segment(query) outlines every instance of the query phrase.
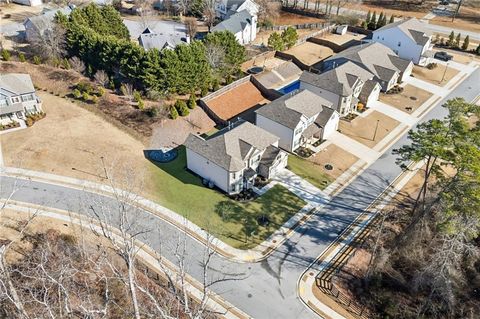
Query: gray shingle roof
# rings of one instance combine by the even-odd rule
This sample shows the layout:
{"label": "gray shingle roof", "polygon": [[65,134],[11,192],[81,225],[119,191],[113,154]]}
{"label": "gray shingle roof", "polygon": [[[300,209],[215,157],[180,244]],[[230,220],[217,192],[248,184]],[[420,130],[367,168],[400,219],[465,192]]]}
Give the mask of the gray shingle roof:
{"label": "gray shingle roof", "polygon": [[355,85],[358,79],[364,82],[374,77],[374,75],[370,72],[349,61],[335,68],[319,74],[315,74],[305,71],[301,74],[300,81],[305,82],[341,96],[348,96],[352,94]]}
{"label": "gray shingle roof", "polygon": [[321,127],[324,128],[332,116],[334,114],[335,110],[329,107],[324,107],[322,111],[319,115],[315,121],[316,124]]}
{"label": "gray shingle roof", "polygon": [[415,18],[409,18],[411,19],[402,20],[386,25],[374,31],[376,32],[381,31],[393,28],[398,28],[402,31],[416,43],[422,46],[428,42],[429,38],[429,32],[419,20]]}
{"label": "gray shingle roof", "polygon": [[[371,43],[353,46],[325,60],[325,62],[330,62],[339,61],[340,65],[344,59],[349,60],[364,68],[372,73],[382,80],[386,81],[390,81],[392,77],[387,77],[401,71],[397,66],[399,62],[393,63],[390,57],[395,56],[399,59],[397,55],[389,48],[382,44],[377,42],[369,42]],[[386,68],[392,71],[392,72],[385,71]]]}
{"label": "gray shingle roof", "polygon": [[293,130],[298,124],[302,115],[309,117],[311,117],[322,112],[325,107],[332,107],[332,103],[308,90],[296,90],[277,99],[257,110],[256,113],[261,115],[287,127]]}
{"label": "gray shingle roof", "polygon": [[373,80],[369,80],[367,81],[366,81],[359,95],[360,100],[365,102],[368,98],[372,92],[374,88],[378,85],[379,85],[378,82],[377,82]]}
{"label": "gray shingle roof", "polygon": [[184,34],[180,33],[176,34],[142,33],[138,39],[139,43],[143,48],[147,50],[155,48],[159,50],[166,48],[174,49],[177,45],[187,43],[187,40]]}
{"label": "gray shingle roof", "polygon": [[272,145],[268,146],[262,156],[260,163],[266,166],[268,166],[272,165],[275,160],[280,152],[281,151],[279,148]]}
{"label": "gray shingle roof", "polygon": [[222,31],[226,30],[231,32],[234,34],[244,30],[247,26],[252,24],[252,16],[247,10],[243,10],[234,14],[233,14],[228,18],[212,28],[212,32],[218,31]]}
{"label": "gray shingle roof", "polygon": [[147,50],[154,48],[156,48],[160,50],[167,47],[172,48],[182,43],[187,43],[187,38],[188,36],[186,28],[184,24],[172,21],[166,21],[156,20],[148,21],[148,25],[146,28],[145,24],[140,21],[136,21],[125,19],[122,21],[127,28],[131,37],[138,40],[140,45]]}
{"label": "gray shingle roof", "polygon": [[265,150],[269,146],[277,142],[279,138],[263,129],[248,122],[244,122],[239,125],[234,127],[233,129],[227,130],[222,134],[206,140],[196,135],[190,134],[185,142],[185,146],[189,149],[202,156],[223,168],[229,171],[238,171],[244,169],[246,156],[251,149]]}
{"label": "gray shingle roof", "polygon": [[0,74],[0,94],[4,96],[9,96],[7,97],[13,96],[31,93],[35,92],[35,89],[29,74],[13,73],[7,74]]}
{"label": "gray shingle roof", "polygon": [[72,11],[70,7],[64,7],[64,8],[49,10],[39,15],[31,17],[25,20],[24,25],[27,26],[27,22],[30,22],[35,29],[39,32],[43,33],[43,32],[51,27],[57,12],[60,12],[68,16],[71,12]]}

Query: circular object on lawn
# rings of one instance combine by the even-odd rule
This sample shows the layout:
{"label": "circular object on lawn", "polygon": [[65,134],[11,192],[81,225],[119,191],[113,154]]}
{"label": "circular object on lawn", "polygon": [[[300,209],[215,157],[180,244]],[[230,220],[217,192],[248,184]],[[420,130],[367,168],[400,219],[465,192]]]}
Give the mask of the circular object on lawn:
{"label": "circular object on lawn", "polygon": [[418,98],[414,96],[410,96],[410,99],[414,101],[418,100],[416,99]]}
{"label": "circular object on lawn", "polygon": [[156,162],[165,163],[169,162],[173,160],[177,157],[178,153],[176,149],[164,150],[159,149],[161,150],[150,150],[146,151],[146,154],[147,158],[151,160]]}
{"label": "circular object on lawn", "polygon": [[261,216],[257,218],[257,221],[259,225],[264,226],[268,225],[269,223],[270,222],[268,217],[266,216]]}
{"label": "circular object on lawn", "polygon": [[256,66],[251,68],[246,71],[250,74],[258,74],[262,72],[263,72],[263,67]]}
{"label": "circular object on lawn", "polygon": [[331,171],[329,170],[333,170],[333,165],[329,164],[325,164],[325,169]]}

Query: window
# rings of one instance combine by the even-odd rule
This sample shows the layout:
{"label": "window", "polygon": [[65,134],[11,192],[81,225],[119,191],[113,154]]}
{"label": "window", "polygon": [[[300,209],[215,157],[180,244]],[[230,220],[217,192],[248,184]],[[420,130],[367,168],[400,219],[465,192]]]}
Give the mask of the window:
{"label": "window", "polygon": [[401,42],[399,40],[398,45],[399,48],[401,46]]}
{"label": "window", "polygon": [[377,39],[379,39],[379,36],[377,36]]}

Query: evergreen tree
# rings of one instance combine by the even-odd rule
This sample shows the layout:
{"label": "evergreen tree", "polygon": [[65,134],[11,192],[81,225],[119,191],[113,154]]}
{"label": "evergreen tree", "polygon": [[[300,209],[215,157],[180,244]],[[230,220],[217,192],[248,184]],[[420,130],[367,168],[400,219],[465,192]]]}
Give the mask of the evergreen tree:
{"label": "evergreen tree", "polygon": [[178,112],[179,115],[183,117],[189,115],[189,110],[185,102],[186,101],[181,100],[177,100],[174,106]]}
{"label": "evergreen tree", "polygon": [[390,18],[389,23],[394,23],[394,15],[392,14]]}
{"label": "evergreen tree", "polygon": [[376,29],[380,28],[384,25],[383,24],[384,15],[383,10],[380,14],[379,18],[378,19],[377,26],[376,24]]}
{"label": "evergreen tree", "polygon": [[281,35],[276,32],[273,32],[269,37],[268,42],[268,46],[272,48],[273,50],[278,51],[282,51],[285,49],[285,45],[281,36]]}
{"label": "evergreen tree", "polygon": [[367,16],[365,22],[366,20],[367,25],[370,23],[371,19],[371,11],[368,11]]}
{"label": "evergreen tree", "polygon": [[296,29],[292,27],[289,26],[282,32],[281,37],[283,41],[285,47],[288,49],[294,46],[298,39],[298,35]]}
{"label": "evergreen tree", "polygon": [[189,109],[194,109],[196,106],[196,98],[194,93],[191,93],[188,101],[187,105]]}
{"label": "evergreen tree", "polygon": [[480,55],[480,43],[475,50],[475,53],[478,55]]}
{"label": "evergreen tree", "polygon": [[461,33],[458,33],[456,37],[454,45],[456,48],[460,47],[461,35]]}
{"label": "evergreen tree", "polygon": [[170,110],[170,115],[171,119],[175,120],[176,119],[177,119],[179,115],[177,110],[175,106],[171,106],[169,112]]}
{"label": "evergreen tree", "polygon": [[447,42],[447,44],[449,47],[453,47],[455,43],[455,34],[453,30],[452,30],[449,36],[449,38]]}
{"label": "evergreen tree", "polygon": [[223,48],[225,56],[224,57],[224,62],[219,70],[215,70],[219,73],[224,77],[239,74],[241,65],[246,59],[246,51],[245,47],[239,44],[234,35],[234,34],[229,31],[218,31],[216,32],[210,33],[206,36],[205,41],[205,45],[215,45]]}
{"label": "evergreen tree", "polygon": [[469,46],[469,38],[468,34],[465,38],[461,48],[463,49],[461,50],[467,51]]}
{"label": "evergreen tree", "polygon": [[376,13],[375,10],[368,24],[368,29],[371,30],[375,30],[376,28],[377,21],[376,14]]}

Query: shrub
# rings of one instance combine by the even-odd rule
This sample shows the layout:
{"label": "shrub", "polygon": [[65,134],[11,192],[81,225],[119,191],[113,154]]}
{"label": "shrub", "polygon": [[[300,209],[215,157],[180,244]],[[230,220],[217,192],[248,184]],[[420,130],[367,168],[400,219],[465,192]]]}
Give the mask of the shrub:
{"label": "shrub", "polygon": [[144,101],[141,99],[138,101],[138,108],[141,110],[143,110],[145,107]]}
{"label": "shrub", "polygon": [[32,118],[28,117],[27,116],[25,123],[26,121],[26,126],[29,127],[30,127],[34,124],[34,120]]}
{"label": "shrub", "polygon": [[432,70],[436,68],[437,67],[437,63],[429,63],[426,67],[427,69]]}
{"label": "shrub", "polygon": [[94,88],[93,86],[90,82],[86,81],[82,81],[78,83],[77,83],[76,87],[80,92],[84,93],[84,92],[88,94],[92,94],[93,91],[94,93]]}
{"label": "shrub", "polygon": [[153,118],[158,116],[159,112],[158,107],[152,106],[154,107],[151,107],[145,110],[145,111],[148,116]]}
{"label": "shrub", "polygon": [[268,39],[268,46],[272,48],[273,50],[278,51],[283,51],[285,48],[285,44],[280,34],[276,32],[275,32],[271,34]]}
{"label": "shrub", "polygon": [[267,19],[265,20],[261,23],[261,26],[269,28],[267,27],[273,27],[274,23],[271,20]]}
{"label": "shrub", "polygon": [[105,94],[105,89],[103,87],[99,86],[97,89],[97,94],[100,98],[101,97]]}
{"label": "shrub", "polygon": [[176,119],[177,119],[179,115],[177,110],[175,106],[171,106],[170,109],[170,115],[171,119],[175,120]]}
{"label": "shrub", "polygon": [[73,96],[77,99],[80,99],[82,95],[82,93],[77,89],[76,88],[73,92]]}
{"label": "shrub", "polygon": [[214,78],[212,82],[212,89],[213,91],[217,91],[220,87],[219,80],[216,78]]}
{"label": "shrub", "polygon": [[34,57],[33,55],[33,63],[37,65],[40,65],[42,62],[40,57],[35,55]]}
{"label": "shrub", "polygon": [[110,89],[113,89],[111,90],[115,89],[115,84],[113,80],[110,80],[108,83],[107,87]]}
{"label": "shrub", "polygon": [[64,58],[62,61],[62,65],[64,69],[69,70],[71,68],[70,61],[69,63],[68,59]]}
{"label": "shrub", "polygon": [[140,102],[141,98],[141,96],[140,92],[139,92],[135,90],[133,93],[133,97],[136,102]]}
{"label": "shrub", "polygon": [[82,95],[82,99],[86,102],[90,99],[90,95],[86,92],[83,92]]}
{"label": "shrub", "polygon": [[96,104],[98,101],[98,97],[95,95],[93,95],[91,101],[92,99],[92,102]]}
{"label": "shrub", "polygon": [[9,51],[5,49],[2,49],[1,54],[3,60],[5,61],[9,61],[11,59],[11,55]]}
{"label": "shrub", "polygon": [[207,87],[203,87],[201,90],[201,96],[205,96],[208,95],[209,91],[208,93],[208,89]]}
{"label": "shrub", "polygon": [[475,50],[476,55],[480,55],[480,43]]}
{"label": "shrub", "polygon": [[19,61],[23,63],[24,62],[26,62],[26,58],[24,54],[25,53],[19,53],[18,56]]}
{"label": "shrub", "polygon": [[179,115],[183,117],[189,115],[189,111],[187,106],[185,102],[186,101],[181,100],[177,100],[174,105],[176,109],[177,110]]}
{"label": "shrub", "polygon": [[469,44],[469,38],[468,34],[465,38],[463,43],[461,49],[464,51],[468,50]]}
{"label": "shrub", "polygon": [[160,100],[162,98],[162,94],[159,91],[155,90],[151,89],[153,90],[148,90],[146,94],[147,98],[147,99],[151,100],[156,101]]}
{"label": "shrub", "polygon": [[194,109],[196,106],[196,99],[195,94],[192,93],[189,98],[187,105],[189,109]]}
{"label": "shrub", "polygon": [[290,48],[294,46],[296,43],[298,39],[298,37],[297,30],[294,28],[289,26],[282,32],[281,37],[282,40],[286,48]]}

